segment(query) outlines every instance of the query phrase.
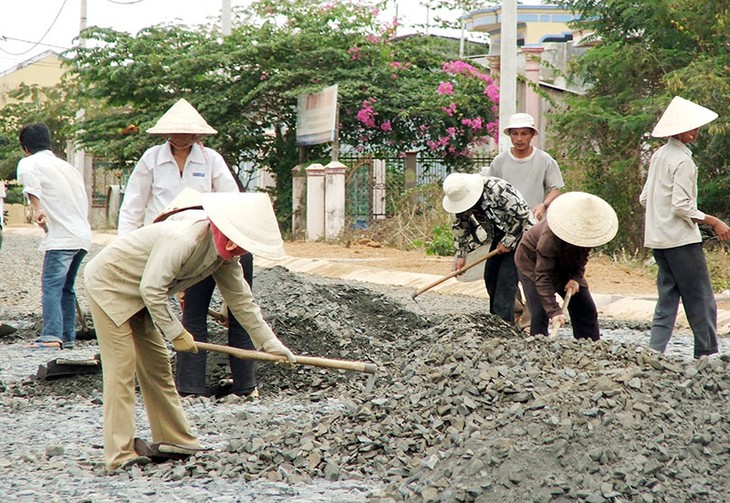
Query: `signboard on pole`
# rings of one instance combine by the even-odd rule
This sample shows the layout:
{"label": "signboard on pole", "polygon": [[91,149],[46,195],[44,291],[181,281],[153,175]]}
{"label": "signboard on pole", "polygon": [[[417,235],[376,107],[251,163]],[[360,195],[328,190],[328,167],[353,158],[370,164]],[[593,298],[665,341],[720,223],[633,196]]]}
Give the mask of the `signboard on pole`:
{"label": "signboard on pole", "polygon": [[336,137],[337,97],[339,87],[335,84],[317,93],[309,95],[299,95],[298,100],[296,135],[296,146],[310,146],[334,141]]}

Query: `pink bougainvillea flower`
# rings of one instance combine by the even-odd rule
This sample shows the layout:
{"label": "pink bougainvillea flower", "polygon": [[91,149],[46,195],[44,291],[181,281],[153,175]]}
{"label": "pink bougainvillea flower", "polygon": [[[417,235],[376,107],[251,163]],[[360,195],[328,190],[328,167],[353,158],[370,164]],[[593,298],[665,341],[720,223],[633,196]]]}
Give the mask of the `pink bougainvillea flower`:
{"label": "pink bougainvillea flower", "polygon": [[347,51],[351,58],[351,60],[359,60],[361,56],[360,53],[360,48],[358,47],[352,47]]}
{"label": "pink bougainvillea flower", "polygon": [[456,103],[452,102],[448,107],[443,107],[442,109],[446,114],[450,116],[450,117],[454,115],[457,109],[457,107]]}
{"label": "pink bougainvillea flower", "polygon": [[392,126],[391,121],[387,120],[383,122],[380,127],[382,131],[388,132],[392,131]]}
{"label": "pink bougainvillea flower", "polygon": [[444,95],[449,95],[453,94],[454,88],[453,89],[453,84],[450,82],[441,82],[438,87],[437,93]]}

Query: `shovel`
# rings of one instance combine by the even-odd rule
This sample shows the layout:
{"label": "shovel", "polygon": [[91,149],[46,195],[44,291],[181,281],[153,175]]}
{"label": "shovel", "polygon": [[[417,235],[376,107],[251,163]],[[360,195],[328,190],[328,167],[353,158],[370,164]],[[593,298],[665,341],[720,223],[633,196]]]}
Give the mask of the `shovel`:
{"label": "shovel", "polygon": [[[377,368],[375,364],[356,361],[341,360],[295,355],[297,364],[307,365],[319,367],[355,371],[373,374],[376,372]],[[248,359],[281,363],[289,363],[289,361],[284,355],[276,355],[259,351],[247,350],[209,343],[197,342],[195,343],[199,350],[211,351],[228,354],[240,359]]]}
{"label": "shovel", "polygon": [[76,332],[76,339],[81,340],[91,340],[96,339],[96,333],[94,329],[89,327],[86,322],[86,318],[81,309],[77,298],[75,301],[77,316],[81,325],[81,329]]}
{"label": "shovel", "polygon": [[453,277],[461,275],[469,269],[481,263],[498,254],[498,249],[495,249],[487,254],[468,265],[466,265],[460,269],[446,275],[414,293],[410,296],[414,299],[418,296],[436,286],[444,282]]}
{"label": "shovel", "polygon": [[[564,317],[567,312],[568,306],[573,294],[572,288],[567,290],[564,300],[562,308],[562,313]],[[554,324],[551,329],[551,336],[556,337],[558,333],[559,328],[559,324]]]}

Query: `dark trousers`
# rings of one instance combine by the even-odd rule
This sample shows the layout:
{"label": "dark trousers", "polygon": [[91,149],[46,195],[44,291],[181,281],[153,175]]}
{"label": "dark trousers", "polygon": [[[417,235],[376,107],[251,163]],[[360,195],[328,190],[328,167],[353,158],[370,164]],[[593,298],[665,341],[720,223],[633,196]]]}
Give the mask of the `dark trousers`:
{"label": "dark trousers", "polygon": [[680,298],[683,304],[686,316],[694,336],[694,357],[718,353],[718,347],[716,331],[717,319],[717,308],[702,246],[698,243],[674,248],[653,250],[654,257],[659,268],[657,280],[658,298],[654,314],[649,345],[653,349],[664,352],[671,337],[676,319]]}
{"label": "dark trousers", "polygon": [[[582,286],[579,291],[573,295],[568,306],[568,311],[573,331],[574,338],[600,340],[600,332],[597,315],[597,308],[588,288]],[[524,275],[520,273],[519,277],[523,287],[531,316],[530,335],[548,335],[550,331],[548,315],[542,306],[541,301],[534,282]],[[564,298],[564,291],[563,291],[566,281],[559,285],[554,285],[559,295]]]}
{"label": "dark trousers", "polygon": [[[188,288],[185,292],[182,322],[184,326],[193,336],[196,341],[208,342],[208,308],[216,285],[214,280],[211,276]],[[177,359],[175,381],[179,393],[188,394],[204,394],[206,387],[207,352],[201,350],[198,354],[184,353],[177,353]],[[253,391],[256,386],[256,371],[255,362],[251,360],[243,360],[230,356],[230,364],[233,381],[232,393],[246,395]],[[242,327],[229,310],[228,346],[250,350],[256,350],[246,330]],[[253,256],[248,253],[240,258],[244,279],[252,287],[253,275]]]}
{"label": "dark trousers", "polygon": [[[518,274],[514,259],[515,252],[514,251],[504,254],[499,254],[487,260],[485,267],[484,276],[485,284],[489,298],[490,309],[490,313],[498,316],[510,323],[515,324],[515,300],[517,292]],[[496,248],[499,241],[494,239],[490,248],[490,251]]]}

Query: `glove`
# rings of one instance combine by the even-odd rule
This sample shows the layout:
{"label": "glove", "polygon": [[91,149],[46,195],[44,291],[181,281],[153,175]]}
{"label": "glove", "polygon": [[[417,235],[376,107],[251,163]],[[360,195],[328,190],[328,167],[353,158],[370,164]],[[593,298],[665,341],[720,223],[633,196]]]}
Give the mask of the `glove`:
{"label": "glove", "polygon": [[268,340],[264,343],[262,347],[263,351],[268,353],[286,356],[286,357],[290,363],[295,363],[296,359],[292,352],[285,346],[281,342],[278,338],[273,338]]}
{"label": "glove", "polygon": [[181,334],[171,341],[175,351],[180,352],[198,353],[198,349],[192,336],[188,331],[184,330]]}

